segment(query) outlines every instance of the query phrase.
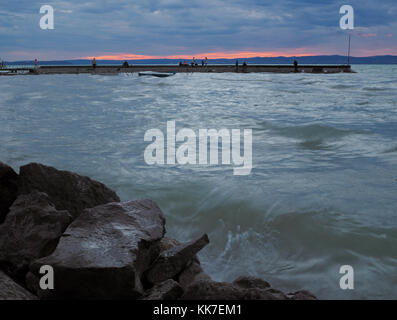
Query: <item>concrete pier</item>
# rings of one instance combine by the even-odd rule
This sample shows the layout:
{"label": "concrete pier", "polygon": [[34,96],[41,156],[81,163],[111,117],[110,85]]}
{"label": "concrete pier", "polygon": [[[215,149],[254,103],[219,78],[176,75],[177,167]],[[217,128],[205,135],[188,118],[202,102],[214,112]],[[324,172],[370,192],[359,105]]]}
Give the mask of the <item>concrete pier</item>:
{"label": "concrete pier", "polygon": [[[28,74],[32,75],[43,74],[80,74],[84,73],[93,74],[107,74],[130,73],[135,73],[145,71],[187,73],[199,72],[204,73],[224,73],[228,72],[237,73],[262,73],[266,72],[281,73],[295,73],[294,65],[249,65],[245,66],[241,65],[237,67],[233,65],[181,66],[175,65],[134,65],[127,67],[112,65],[99,65],[94,68],[91,66],[78,66],[69,65],[65,66],[52,66],[26,67],[11,67],[0,69],[0,75],[9,75]],[[350,65],[298,65],[298,72],[311,73],[349,73],[353,72]]]}

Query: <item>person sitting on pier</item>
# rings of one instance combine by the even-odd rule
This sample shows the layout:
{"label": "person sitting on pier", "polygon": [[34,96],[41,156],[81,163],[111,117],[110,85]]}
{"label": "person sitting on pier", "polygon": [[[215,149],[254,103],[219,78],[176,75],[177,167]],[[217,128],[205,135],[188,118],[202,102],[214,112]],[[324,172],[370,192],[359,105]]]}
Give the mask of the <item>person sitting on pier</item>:
{"label": "person sitting on pier", "polygon": [[127,61],[124,61],[123,65],[122,66],[122,67],[127,68],[129,67],[129,65]]}
{"label": "person sitting on pier", "polygon": [[95,56],[92,60],[92,66],[95,70],[96,66],[96,60]]}

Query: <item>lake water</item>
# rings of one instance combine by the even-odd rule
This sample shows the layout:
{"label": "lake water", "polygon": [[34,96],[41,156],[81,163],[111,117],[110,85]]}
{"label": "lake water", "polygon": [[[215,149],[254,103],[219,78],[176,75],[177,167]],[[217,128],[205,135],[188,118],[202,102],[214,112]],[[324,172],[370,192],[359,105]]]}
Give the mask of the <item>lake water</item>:
{"label": "lake water", "polygon": [[[353,74],[180,74],[163,79],[137,76],[57,75],[0,77],[0,160],[16,168],[30,162],[38,162],[89,176],[106,184],[117,192],[123,200],[150,198],[158,203],[166,215],[168,235],[183,241],[207,232],[212,243],[199,254],[203,267],[216,280],[231,280],[240,275],[260,276],[282,290],[308,289],[323,299],[336,298],[397,298],[397,66],[381,66],[352,66],[359,73]],[[144,141],[145,130],[159,128],[165,132],[166,122],[174,119],[177,128],[239,129],[253,128],[253,169],[249,176],[234,176],[232,166],[148,166],[144,160],[144,151],[149,143]],[[344,291],[339,288],[339,267],[350,264],[355,270],[355,289]]]}

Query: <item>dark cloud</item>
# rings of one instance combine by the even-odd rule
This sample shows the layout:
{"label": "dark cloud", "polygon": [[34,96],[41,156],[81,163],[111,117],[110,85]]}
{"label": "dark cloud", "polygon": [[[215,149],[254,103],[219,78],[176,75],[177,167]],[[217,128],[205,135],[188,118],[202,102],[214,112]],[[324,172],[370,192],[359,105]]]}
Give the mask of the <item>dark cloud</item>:
{"label": "dark cloud", "polygon": [[[323,1],[311,0],[296,1],[286,0],[271,1],[239,0],[184,1],[178,0],[151,0],[147,1],[115,0],[80,1],[55,0],[46,2],[25,0],[11,2],[0,0],[0,56],[10,59],[30,58],[33,53],[42,58],[74,58],[89,55],[97,55],[123,52],[136,54],[165,56],[170,55],[220,51],[283,51],[295,48],[303,48],[309,53],[344,53],[346,32],[339,29],[339,7],[347,2],[328,0]],[[393,0],[352,0],[348,2],[355,8],[356,29],[354,33],[354,48],[358,54],[372,51],[378,53],[384,48],[386,53],[393,52],[397,54],[396,32],[397,2]],[[55,10],[55,30],[44,31],[39,28],[39,7],[44,4],[51,4]]]}

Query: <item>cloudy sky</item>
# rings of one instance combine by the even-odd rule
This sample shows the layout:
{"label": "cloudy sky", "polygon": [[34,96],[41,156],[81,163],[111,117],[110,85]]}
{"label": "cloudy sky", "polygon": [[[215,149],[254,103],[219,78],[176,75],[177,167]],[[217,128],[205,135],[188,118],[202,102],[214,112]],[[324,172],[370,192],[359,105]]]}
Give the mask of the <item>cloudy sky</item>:
{"label": "cloudy sky", "polygon": [[[361,56],[391,54],[397,55],[397,0],[351,0],[347,1],[327,0],[190,0],[102,0],[92,1],[70,0],[57,0],[44,2],[32,0],[0,0],[0,59],[13,60],[38,58],[42,60],[93,57],[128,59],[162,57],[221,57],[284,56],[324,54],[345,54],[347,33],[339,28],[339,8],[344,4],[351,4],[355,11],[355,28],[352,32],[352,55]],[[40,30],[39,23],[41,16],[40,7],[46,4],[51,5],[55,11],[55,30]]]}

